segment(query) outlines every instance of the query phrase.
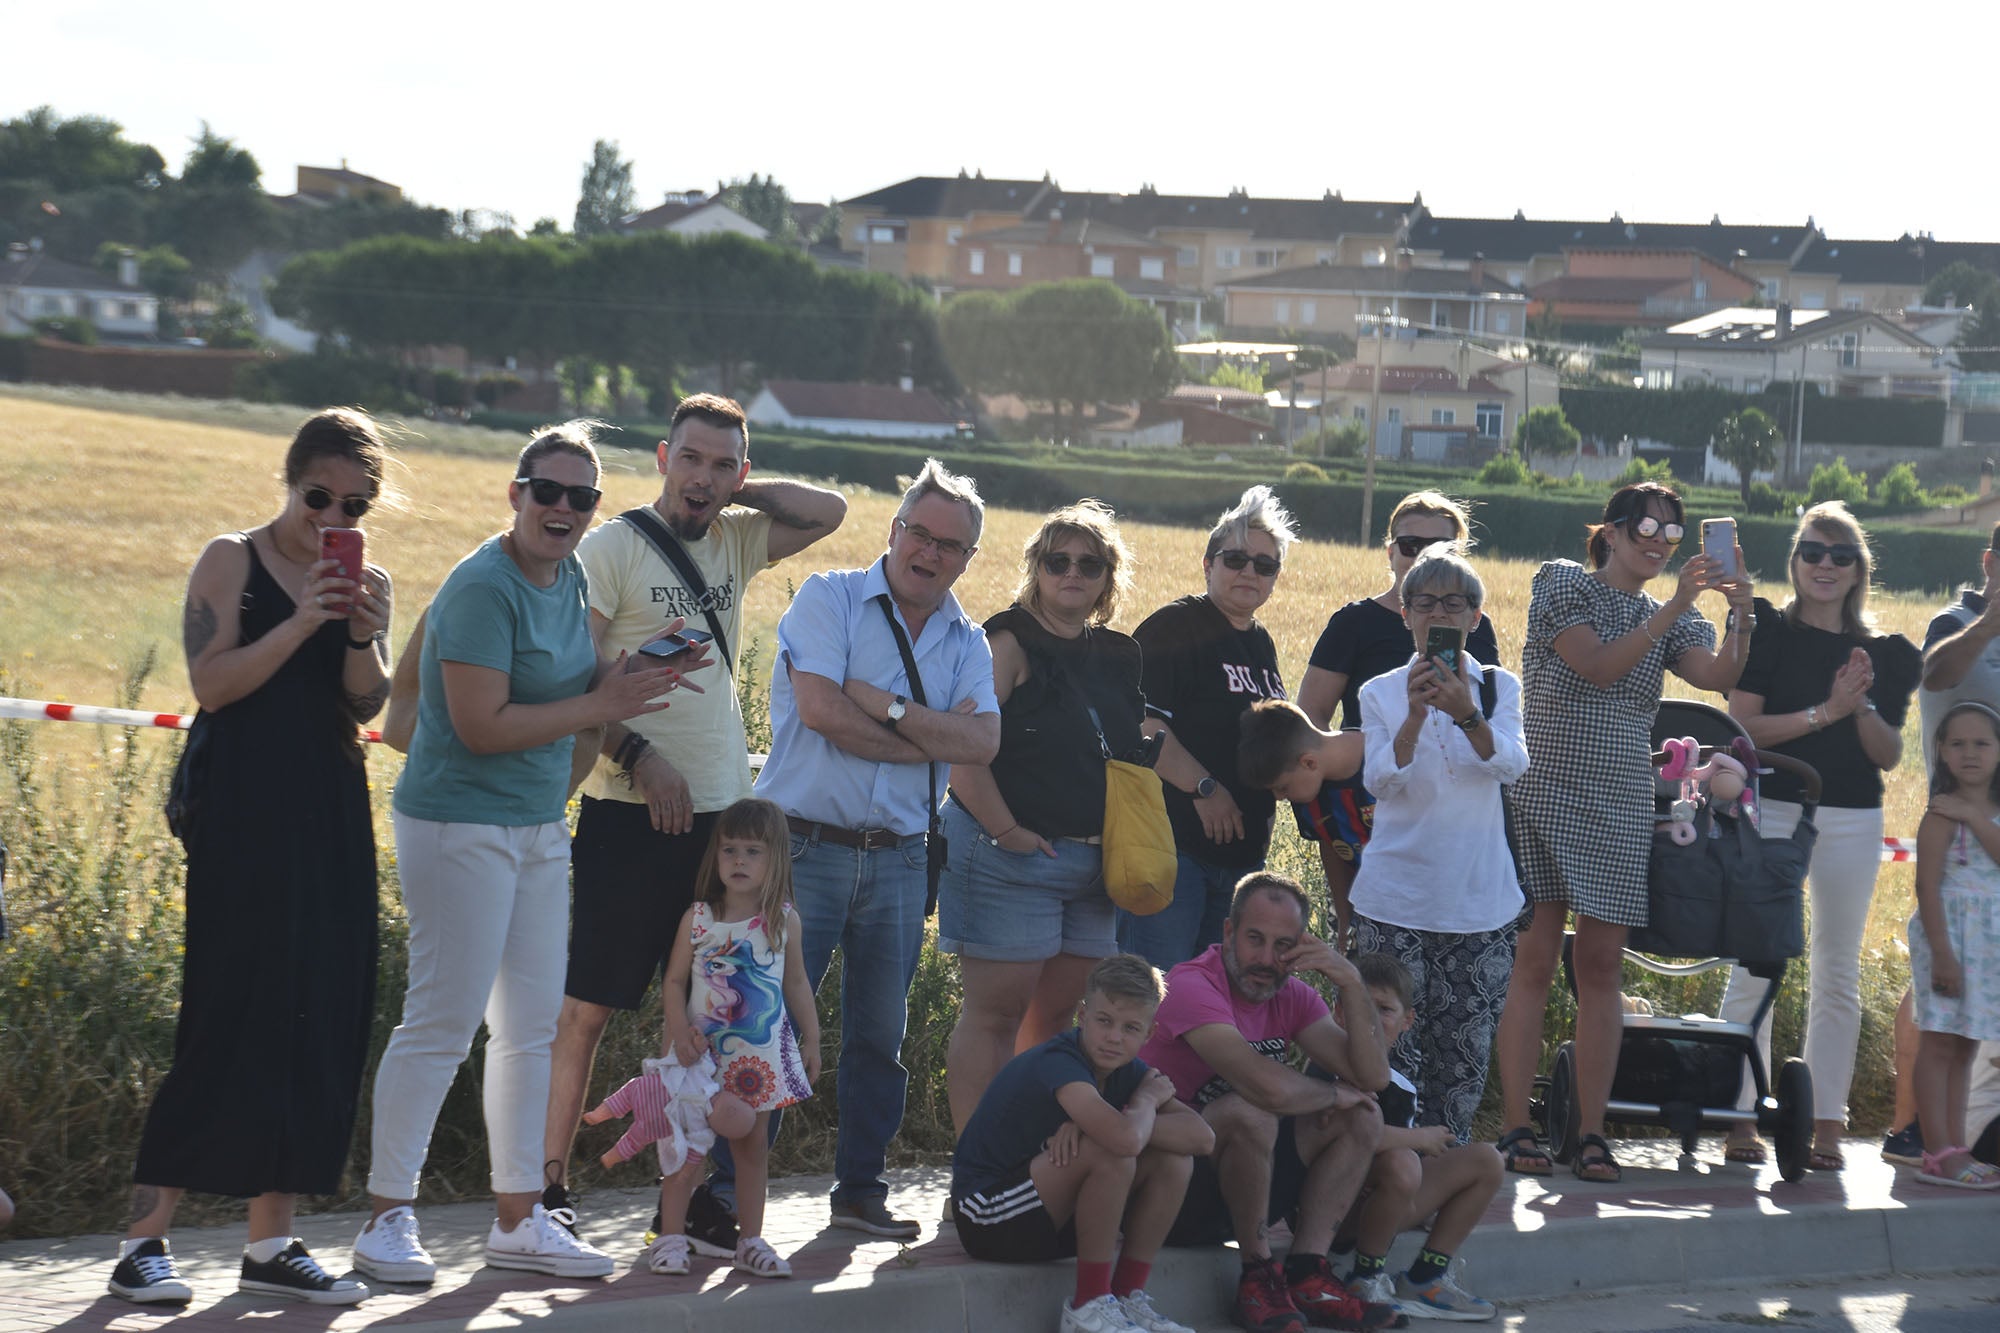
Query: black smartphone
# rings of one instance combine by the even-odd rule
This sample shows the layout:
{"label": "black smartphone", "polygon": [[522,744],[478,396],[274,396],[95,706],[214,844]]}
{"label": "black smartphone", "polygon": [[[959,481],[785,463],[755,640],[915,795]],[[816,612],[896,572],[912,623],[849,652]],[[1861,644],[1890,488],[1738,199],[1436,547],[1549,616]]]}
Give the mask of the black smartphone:
{"label": "black smartphone", "polygon": [[1455,627],[1440,625],[1432,625],[1427,632],[1424,655],[1427,660],[1442,658],[1451,674],[1458,675],[1460,670],[1460,656],[1465,642],[1465,631]]}
{"label": "black smartphone", "polygon": [[685,629],[677,633],[641,645],[639,653],[665,661],[679,656],[696,647],[705,646],[713,641],[713,636],[708,632],[696,629]]}

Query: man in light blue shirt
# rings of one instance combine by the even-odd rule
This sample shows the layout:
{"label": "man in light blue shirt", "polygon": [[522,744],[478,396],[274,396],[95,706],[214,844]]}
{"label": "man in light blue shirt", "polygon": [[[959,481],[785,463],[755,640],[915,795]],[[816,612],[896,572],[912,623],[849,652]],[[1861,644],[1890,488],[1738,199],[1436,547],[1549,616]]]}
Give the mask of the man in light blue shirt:
{"label": "man in light blue shirt", "polygon": [[[902,1119],[908,1074],[900,1062],[910,987],[921,950],[927,886],[925,837],[954,762],[986,764],[996,755],[1001,735],[991,656],[983,631],[965,615],[950,590],[977,548],[984,508],[973,483],[928,460],[892,520],[886,555],[868,568],[815,574],[802,585],[778,626],[779,650],[770,697],[773,748],[754,790],[784,808],[791,822],[794,890],[802,925],[807,976],[816,989],[837,946],[843,957],[838,1143],[830,1223],[883,1236],[913,1238],[919,1224],[893,1215],[886,1204],[885,1152]],[[885,608],[908,638],[926,702],[918,703]]]}

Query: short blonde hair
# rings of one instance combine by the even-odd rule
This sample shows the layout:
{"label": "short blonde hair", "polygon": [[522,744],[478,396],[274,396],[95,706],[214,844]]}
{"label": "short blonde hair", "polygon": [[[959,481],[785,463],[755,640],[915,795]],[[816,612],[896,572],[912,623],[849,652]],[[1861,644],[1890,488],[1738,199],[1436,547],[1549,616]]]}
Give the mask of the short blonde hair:
{"label": "short blonde hair", "polygon": [[1865,530],[1844,503],[1838,500],[1828,500],[1810,507],[1803,513],[1793,536],[1788,564],[1793,593],[1782,610],[1787,622],[1794,626],[1799,625],[1799,604],[1797,566],[1797,547],[1815,527],[1833,535],[1838,541],[1853,545],[1859,554],[1857,579],[1842,602],[1842,630],[1847,634],[1873,637],[1874,619],[1867,606],[1872,576],[1872,553]]}
{"label": "short blonde hair", "polygon": [[1391,511],[1385,531],[1384,545],[1394,541],[1397,523],[1407,516],[1433,516],[1448,519],[1455,528],[1454,542],[1462,555],[1473,544],[1470,535],[1470,515],[1464,504],[1436,490],[1425,490],[1405,495]]}
{"label": "short blonde hair", "polygon": [[1040,560],[1072,537],[1082,537],[1107,564],[1107,580],[1086,622],[1093,626],[1107,624],[1113,619],[1119,597],[1131,587],[1131,552],[1121,538],[1113,508],[1091,497],[1052,512],[1023,548],[1024,572],[1015,601],[1032,612],[1039,612],[1041,599],[1038,579]]}
{"label": "short blonde hair", "polygon": [[1233,541],[1237,549],[1247,549],[1248,534],[1252,529],[1266,532],[1273,539],[1281,563],[1289,546],[1298,536],[1292,515],[1285,509],[1269,485],[1256,485],[1244,491],[1237,504],[1220,516],[1209,537],[1205,550],[1204,560],[1212,560]]}

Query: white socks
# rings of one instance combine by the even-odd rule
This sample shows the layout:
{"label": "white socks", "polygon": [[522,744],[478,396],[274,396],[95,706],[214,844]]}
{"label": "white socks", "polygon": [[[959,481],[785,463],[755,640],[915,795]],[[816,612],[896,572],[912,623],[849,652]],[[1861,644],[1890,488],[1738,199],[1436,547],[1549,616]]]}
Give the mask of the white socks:
{"label": "white socks", "polygon": [[249,1243],[244,1248],[244,1254],[255,1263],[269,1263],[282,1253],[292,1244],[293,1238],[289,1236],[280,1236]]}

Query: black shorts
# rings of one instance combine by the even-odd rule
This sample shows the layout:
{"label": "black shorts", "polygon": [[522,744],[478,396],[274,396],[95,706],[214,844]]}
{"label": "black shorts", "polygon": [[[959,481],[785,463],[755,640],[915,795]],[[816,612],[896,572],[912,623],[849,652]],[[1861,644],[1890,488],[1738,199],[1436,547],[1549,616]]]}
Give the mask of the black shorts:
{"label": "black shorts", "polygon": [[[1224,1244],[1236,1238],[1228,1207],[1221,1191],[1213,1156],[1193,1157],[1193,1170],[1181,1209],[1164,1243],[1179,1247],[1204,1247]],[[1296,1149],[1294,1116],[1280,1117],[1273,1149],[1272,1178],[1266,1221],[1274,1223],[1296,1212],[1307,1169]]]}
{"label": "black shorts", "polygon": [[1023,1164],[1000,1184],[984,1190],[953,1195],[953,1221],[965,1253],[974,1260],[1009,1263],[1035,1263],[1075,1257],[1076,1249],[1074,1215],[1058,1228],[1041,1202],[1027,1164]]}
{"label": "black shorts", "polygon": [[572,849],[572,914],[565,994],[579,1000],[615,1009],[637,1010],[654,976],[662,970],[682,918],[693,901],[696,876],[718,814],[696,812],[690,832],[673,836],[654,829],[645,803],[583,797]]}

